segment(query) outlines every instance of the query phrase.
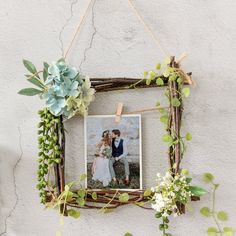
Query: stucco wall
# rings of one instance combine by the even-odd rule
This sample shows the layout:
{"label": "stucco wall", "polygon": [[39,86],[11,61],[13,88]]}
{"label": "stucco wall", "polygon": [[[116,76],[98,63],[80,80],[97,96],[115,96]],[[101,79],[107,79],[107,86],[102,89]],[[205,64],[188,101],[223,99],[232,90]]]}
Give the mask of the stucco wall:
{"label": "stucco wall", "polygon": [[[219,0],[182,0],[178,1],[170,0],[161,1],[147,0],[135,0],[135,4],[158,36],[162,45],[173,55],[179,55],[183,52],[188,52],[189,56],[183,64],[185,70],[193,72],[193,77],[198,86],[193,89],[190,99],[186,102],[183,129],[193,134],[193,140],[189,146],[183,163],[184,167],[189,168],[198,183],[201,173],[208,171],[213,172],[221,186],[217,195],[217,208],[227,210],[230,214],[229,225],[236,227],[236,187],[236,161],[235,154],[236,128],[235,124],[236,116],[235,96],[236,86],[235,46],[236,34],[236,2],[232,0],[225,1]],[[38,193],[36,189],[37,147],[37,130],[36,125],[38,121],[37,111],[44,105],[37,97],[30,98],[17,95],[18,90],[29,85],[23,76],[25,72],[21,62],[23,58],[32,60],[39,69],[44,60],[51,62],[61,56],[59,34],[70,15],[72,1],[21,0],[22,1],[11,0],[0,2],[0,128],[0,232],[6,236],[53,236],[59,227],[58,212],[51,210],[46,210],[39,203]],[[82,72],[91,76],[127,76],[140,77],[143,71],[151,68],[164,57],[129,7],[128,2],[124,0],[97,0],[89,17],[68,58],[69,63],[81,68]],[[65,219],[65,224],[61,229],[63,235],[100,236],[122,236],[127,230],[135,236],[146,236],[161,235],[158,231],[158,222],[154,217],[154,212],[130,206],[121,208],[110,214],[102,215],[93,210],[82,211],[81,220]],[[156,171],[162,172],[167,165],[166,156],[166,149],[160,139],[163,129],[158,120],[158,113],[143,114],[143,167],[144,185],[149,186],[154,183]],[[144,91],[133,91],[98,94],[95,101],[90,108],[90,114],[113,114],[118,101],[124,102],[127,111],[131,111],[154,106],[157,100],[162,100],[163,89],[149,89]],[[66,125],[68,130],[67,143],[67,161],[66,165],[67,181],[74,179],[84,171],[83,158],[83,119],[74,117]],[[204,235],[205,229],[214,223],[209,219],[205,220],[198,213],[200,207],[208,204],[209,196],[205,196],[201,202],[193,203],[193,211],[172,221],[171,230],[175,236],[195,236]],[[66,48],[85,8],[88,1],[79,0],[73,7],[73,16],[62,35],[62,39]]]}

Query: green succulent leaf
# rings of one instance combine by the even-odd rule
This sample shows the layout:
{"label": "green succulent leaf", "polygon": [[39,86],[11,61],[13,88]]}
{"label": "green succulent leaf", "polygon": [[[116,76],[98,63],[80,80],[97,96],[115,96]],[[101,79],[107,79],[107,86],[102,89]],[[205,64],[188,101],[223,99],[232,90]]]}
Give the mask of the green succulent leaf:
{"label": "green succulent leaf", "polygon": [[34,96],[38,94],[40,94],[44,91],[33,88],[23,88],[25,89],[21,89],[18,93],[18,94],[28,96]]}
{"label": "green succulent leaf", "polygon": [[175,107],[179,107],[181,104],[179,99],[177,98],[173,98],[171,102],[171,104]]}
{"label": "green succulent leaf", "polygon": [[224,227],[223,229],[225,236],[233,236],[234,232],[233,228],[229,227]]}
{"label": "green succulent leaf", "polygon": [[170,64],[171,60],[171,59],[172,58],[169,57],[165,58],[164,62],[166,65]]}
{"label": "green succulent leaf", "polygon": [[204,195],[208,192],[206,190],[198,186],[190,186],[189,189],[193,195],[199,197]]}
{"label": "green succulent leaf", "polygon": [[203,181],[207,183],[209,183],[213,181],[214,180],[214,176],[210,173],[204,173],[202,177]]}
{"label": "green succulent leaf", "polygon": [[129,196],[128,193],[122,193],[119,197],[119,201],[122,202],[127,202],[129,200]]}
{"label": "green succulent leaf", "polygon": [[157,77],[156,84],[159,86],[163,86],[164,84],[164,83],[163,79],[159,77],[158,79]]}
{"label": "green succulent leaf", "polygon": [[134,236],[130,233],[128,232],[123,235],[125,236]]}
{"label": "green succulent leaf", "polygon": [[183,88],[182,91],[182,92],[185,97],[189,97],[190,93],[190,89],[186,87],[187,88]]}
{"label": "green succulent leaf", "polygon": [[148,71],[144,71],[143,76],[145,78],[147,78],[148,74]]}
{"label": "green succulent leaf", "polygon": [[181,174],[185,175],[189,175],[189,170],[187,169],[182,169],[181,172]]}
{"label": "green succulent leaf", "polygon": [[80,206],[84,206],[85,204],[85,200],[82,198],[77,198],[77,202]]}
{"label": "green succulent leaf", "polygon": [[68,215],[76,219],[78,219],[80,216],[80,212],[78,210],[70,209],[66,212],[68,212]]}
{"label": "green succulent leaf", "polygon": [[151,79],[146,79],[146,85],[150,85],[151,83]]}
{"label": "green succulent leaf", "polygon": [[86,194],[86,190],[82,188],[80,189],[79,189],[77,193],[80,198],[84,198]]}
{"label": "green succulent leaf", "polygon": [[217,234],[217,229],[214,227],[209,227],[207,231],[207,235],[210,236],[216,236]]}
{"label": "green succulent leaf", "polygon": [[203,216],[208,217],[211,215],[211,212],[209,208],[208,207],[204,207],[200,209],[200,212]]}
{"label": "green succulent leaf", "polygon": [[[24,59],[23,62],[23,63],[27,70],[31,72],[33,74],[37,73],[36,67],[34,66],[32,62],[29,61]],[[38,77],[37,74],[36,76]]]}
{"label": "green succulent leaf", "polygon": [[217,213],[217,218],[222,221],[227,221],[228,220],[228,216],[226,212],[222,211],[221,211]]}
{"label": "green succulent leaf", "polygon": [[191,141],[192,139],[192,135],[189,133],[187,133],[185,137],[187,141]]}

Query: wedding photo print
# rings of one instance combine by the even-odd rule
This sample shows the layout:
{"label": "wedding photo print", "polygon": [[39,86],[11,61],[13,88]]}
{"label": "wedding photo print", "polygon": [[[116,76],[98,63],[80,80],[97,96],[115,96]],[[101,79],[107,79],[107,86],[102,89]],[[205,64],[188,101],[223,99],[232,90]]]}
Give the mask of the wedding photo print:
{"label": "wedding photo print", "polygon": [[102,189],[106,188],[113,189],[131,189],[133,190],[142,189],[142,161],[141,138],[141,115],[122,115],[118,124],[115,120],[115,115],[96,115],[92,116],[87,116],[85,120],[85,160],[87,179],[87,188],[92,189]]}

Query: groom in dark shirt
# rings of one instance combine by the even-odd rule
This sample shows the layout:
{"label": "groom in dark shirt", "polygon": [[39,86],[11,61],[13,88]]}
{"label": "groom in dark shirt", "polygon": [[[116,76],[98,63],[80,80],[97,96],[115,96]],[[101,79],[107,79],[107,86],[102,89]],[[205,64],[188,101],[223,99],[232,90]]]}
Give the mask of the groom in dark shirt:
{"label": "groom in dark shirt", "polygon": [[120,130],[116,129],[115,129],[113,130],[112,131],[112,157],[109,162],[109,165],[111,176],[114,182],[118,182],[117,181],[113,165],[116,161],[119,161],[124,164],[125,170],[125,184],[128,185],[129,185],[129,174],[130,176],[129,168],[129,164],[126,157],[128,152],[127,151],[127,146],[125,140],[124,140],[119,136],[121,135]]}

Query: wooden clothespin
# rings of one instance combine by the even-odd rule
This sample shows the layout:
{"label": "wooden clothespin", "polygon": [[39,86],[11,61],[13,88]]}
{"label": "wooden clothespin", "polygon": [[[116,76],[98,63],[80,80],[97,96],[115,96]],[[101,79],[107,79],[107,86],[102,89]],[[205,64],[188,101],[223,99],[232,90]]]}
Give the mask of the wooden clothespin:
{"label": "wooden clothespin", "polygon": [[123,103],[119,102],[121,103],[118,103],[115,117],[115,122],[118,123],[120,122],[121,118],[121,116],[123,108]]}

